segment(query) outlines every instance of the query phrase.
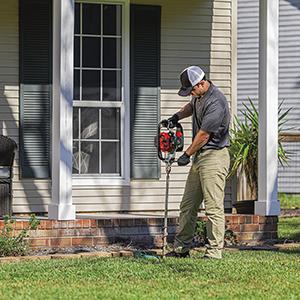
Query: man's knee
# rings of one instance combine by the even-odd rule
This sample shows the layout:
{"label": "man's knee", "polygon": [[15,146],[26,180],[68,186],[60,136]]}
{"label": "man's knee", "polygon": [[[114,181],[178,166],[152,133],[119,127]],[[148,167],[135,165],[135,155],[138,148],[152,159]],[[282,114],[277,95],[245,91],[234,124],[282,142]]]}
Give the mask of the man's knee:
{"label": "man's knee", "polygon": [[218,205],[214,206],[208,205],[209,206],[205,206],[205,211],[207,216],[223,216],[224,214],[224,205]]}

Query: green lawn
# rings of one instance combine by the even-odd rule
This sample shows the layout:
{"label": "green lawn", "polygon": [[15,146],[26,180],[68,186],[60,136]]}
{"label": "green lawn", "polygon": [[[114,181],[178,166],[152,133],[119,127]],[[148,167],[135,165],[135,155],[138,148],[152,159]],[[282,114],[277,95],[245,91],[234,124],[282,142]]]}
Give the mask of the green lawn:
{"label": "green lawn", "polygon": [[281,218],[279,219],[278,230],[278,238],[280,239],[284,239],[296,241],[300,241],[300,217],[291,217],[287,218]]}
{"label": "green lawn", "polygon": [[169,259],[157,262],[131,258],[88,258],[65,260],[36,261],[20,263],[13,263],[1,265],[0,274],[0,299],[7,299],[205,299],[209,298],[224,299],[300,299],[300,256],[298,251],[291,253],[286,253],[259,251],[240,251],[238,252],[226,252],[223,261],[204,261],[199,259],[200,255],[196,253],[191,259]]}
{"label": "green lawn", "polygon": [[291,209],[300,208],[300,195],[296,195],[290,194],[279,193],[278,196],[278,197],[280,201],[281,208],[286,209]]}
{"label": "green lawn", "polygon": [[[195,251],[190,259],[169,259],[157,261],[129,258],[88,258],[56,260],[27,261],[16,263],[0,264],[0,299],[44,299],[115,299],[119,300],[128,299],[216,299],[300,299],[300,245],[292,250],[286,249],[282,252],[268,251],[225,251],[224,259],[219,261],[204,261],[199,258],[204,254]],[[300,239],[300,217],[281,218],[279,225],[279,236],[283,239]]]}

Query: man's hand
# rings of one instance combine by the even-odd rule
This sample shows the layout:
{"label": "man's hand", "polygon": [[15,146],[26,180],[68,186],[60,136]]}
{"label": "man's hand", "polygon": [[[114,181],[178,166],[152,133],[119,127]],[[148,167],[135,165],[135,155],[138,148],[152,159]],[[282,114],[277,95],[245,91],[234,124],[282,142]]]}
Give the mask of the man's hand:
{"label": "man's hand", "polygon": [[178,165],[179,166],[183,166],[187,165],[190,161],[190,157],[185,151],[184,154],[183,154],[179,157],[177,161]]}
{"label": "man's hand", "polygon": [[167,119],[170,128],[172,128],[176,126],[178,122],[179,118],[178,114],[174,114],[172,117],[168,118],[168,121]]}

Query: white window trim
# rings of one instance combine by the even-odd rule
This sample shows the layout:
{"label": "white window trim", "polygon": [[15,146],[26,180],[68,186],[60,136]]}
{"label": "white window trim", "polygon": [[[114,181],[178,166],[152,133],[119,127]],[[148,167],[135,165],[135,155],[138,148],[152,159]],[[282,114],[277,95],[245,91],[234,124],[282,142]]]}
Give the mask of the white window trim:
{"label": "white window trim", "polygon": [[[116,107],[124,107],[121,111],[121,177],[116,177],[100,175],[77,175],[73,174],[72,181],[72,186],[83,186],[90,185],[88,186],[98,185],[109,186],[113,185],[118,186],[130,185],[130,111],[130,40],[129,42],[130,34],[130,5],[129,0],[109,1],[104,0],[94,1],[83,0],[75,2],[90,3],[118,4],[122,5],[122,57],[122,96],[123,102],[121,103],[116,102]],[[102,102],[101,105],[103,108],[106,104]],[[100,105],[95,103],[95,107]]]}

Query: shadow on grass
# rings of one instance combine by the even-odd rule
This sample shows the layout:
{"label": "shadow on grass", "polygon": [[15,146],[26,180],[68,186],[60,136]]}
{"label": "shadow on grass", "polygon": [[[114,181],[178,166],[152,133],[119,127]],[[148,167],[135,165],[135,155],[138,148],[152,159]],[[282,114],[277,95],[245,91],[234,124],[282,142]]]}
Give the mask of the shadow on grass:
{"label": "shadow on grass", "polygon": [[298,233],[288,234],[280,237],[280,240],[287,240],[295,242],[300,242],[300,232],[296,232]]}
{"label": "shadow on grass", "polygon": [[231,251],[234,249],[234,251],[238,250],[238,252],[243,251],[256,251],[260,252],[261,251],[278,252],[288,254],[295,254],[300,255],[300,242],[298,246],[295,246],[295,244],[291,244],[287,243],[288,244],[278,245],[264,245],[252,246],[248,245],[242,246],[231,247],[227,250]]}
{"label": "shadow on grass", "polygon": [[279,252],[289,254],[296,254],[300,255],[300,246],[296,248],[294,248],[280,249]]}

